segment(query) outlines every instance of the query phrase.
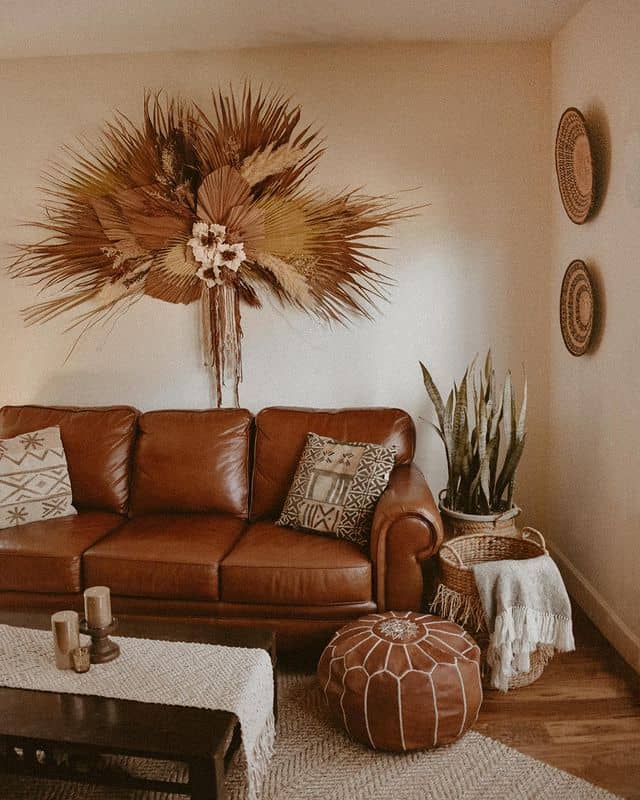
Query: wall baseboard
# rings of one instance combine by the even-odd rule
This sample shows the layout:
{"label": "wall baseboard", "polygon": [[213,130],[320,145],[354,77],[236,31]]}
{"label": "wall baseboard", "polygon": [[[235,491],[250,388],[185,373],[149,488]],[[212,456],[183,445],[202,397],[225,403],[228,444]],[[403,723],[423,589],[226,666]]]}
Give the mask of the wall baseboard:
{"label": "wall baseboard", "polygon": [[547,539],[547,545],[550,552],[556,561],[564,579],[568,591],[571,596],[580,606],[604,636],[632,668],[640,676],[640,639],[619,616],[600,593],[574,565],[566,555],[552,542]]}

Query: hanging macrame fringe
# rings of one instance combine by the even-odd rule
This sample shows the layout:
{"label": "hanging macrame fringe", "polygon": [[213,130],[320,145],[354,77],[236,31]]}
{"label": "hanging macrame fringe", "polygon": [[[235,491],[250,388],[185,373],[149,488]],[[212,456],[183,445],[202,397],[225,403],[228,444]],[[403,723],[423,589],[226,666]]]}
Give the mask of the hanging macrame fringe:
{"label": "hanging macrame fringe", "polygon": [[486,630],[486,626],[483,609],[478,598],[456,592],[441,583],[438,587],[436,595],[430,607],[433,613],[455,622],[465,628],[477,632]]}
{"label": "hanging macrame fringe", "polygon": [[240,306],[240,297],[234,285],[226,283],[209,288],[203,292],[202,299],[203,306],[202,313],[204,360],[205,366],[210,367],[218,407],[223,406],[223,387],[231,386],[233,391],[233,402],[235,407],[239,407],[239,385],[242,380],[241,340],[242,336]]}

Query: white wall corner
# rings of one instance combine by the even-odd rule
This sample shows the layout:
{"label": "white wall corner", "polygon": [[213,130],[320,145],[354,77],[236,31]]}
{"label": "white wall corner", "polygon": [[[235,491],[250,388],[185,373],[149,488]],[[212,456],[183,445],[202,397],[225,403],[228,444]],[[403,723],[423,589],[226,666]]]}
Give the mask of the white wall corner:
{"label": "white wall corner", "polygon": [[581,607],[604,636],[632,668],[640,675],[640,639],[620,617],[607,601],[559,548],[547,538],[546,543],[551,554],[557,563],[562,575],[569,593],[574,601]]}

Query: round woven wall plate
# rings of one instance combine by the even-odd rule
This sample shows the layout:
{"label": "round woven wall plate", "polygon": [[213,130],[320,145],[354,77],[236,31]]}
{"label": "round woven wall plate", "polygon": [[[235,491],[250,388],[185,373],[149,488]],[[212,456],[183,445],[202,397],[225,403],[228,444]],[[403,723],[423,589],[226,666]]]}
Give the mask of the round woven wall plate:
{"label": "round woven wall plate", "polygon": [[567,269],[563,279],[560,298],[560,327],[565,344],[570,353],[575,356],[582,356],[588,349],[593,331],[594,317],[594,293],[591,279],[584,262],[580,260],[574,260]]}
{"label": "round woven wall plate", "polygon": [[559,189],[563,205],[568,216],[575,224],[581,224],[586,221],[592,209],[594,201],[594,180],[591,147],[583,115],[575,108],[568,108],[562,115],[558,126],[555,149],[556,170]]}

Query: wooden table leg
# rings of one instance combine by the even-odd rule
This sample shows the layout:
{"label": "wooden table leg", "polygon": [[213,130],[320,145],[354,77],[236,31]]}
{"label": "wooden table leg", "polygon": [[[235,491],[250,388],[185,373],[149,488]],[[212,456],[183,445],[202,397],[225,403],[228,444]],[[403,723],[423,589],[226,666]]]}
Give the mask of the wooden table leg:
{"label": "wooden table leg", "polygon": [[225,774],[223,758],[216,757],[210,760],[199,760],[189,762],[189,784],[192,800],[223,800],[226,796],[224,784]]}

